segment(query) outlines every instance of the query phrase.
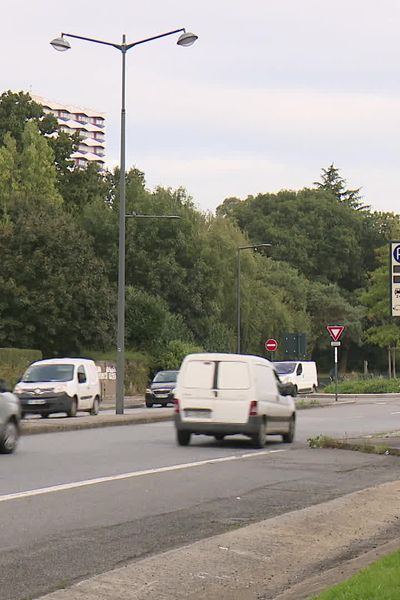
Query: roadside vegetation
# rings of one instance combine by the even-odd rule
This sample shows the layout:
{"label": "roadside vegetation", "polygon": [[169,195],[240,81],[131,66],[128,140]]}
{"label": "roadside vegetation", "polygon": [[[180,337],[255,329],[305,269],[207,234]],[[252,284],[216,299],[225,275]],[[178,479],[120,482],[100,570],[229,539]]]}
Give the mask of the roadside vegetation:
{"label": "roadside vegetation", "polygon": [[[308,357],[316,360],[320,371],[328,372],[332,365],[332,355],[326,324],[346,325],[340,354],[341,370],[362,370],[366,358],[374,370],[385,371],[387,348],[400,344],[400,327],[387,316],[387,241],[400,238],[400,217],[396,214],[371,211],[357,189],[350,190],[334,164],[322,170],[321,179],[298,191],[288,190],[239,198],[222,199],[215,215],[200,210],[185,188],[147,188],[144,174],[134,167],[126,173],[127,213],[178,215],[180,220],[154,219],[128,219],[126,225],[126,346],[149,372],[157,368],[178,368],[183,356],[190,351],[236,351],[236,299],[237,247],[260,243],[272,243],[268,251],[249,250],[241,253],[241,337],[243,353],[265,355],[264,342],[271,337],[282,341],[286,332],[306,333]],[[30,94],[6,92],[0,98],[0,348],[36,349],[43,357],[94,354],[112,357],[116,343],[116,322],[118,257],[119,169],[101,172],[93,165],[79,170],[70,159],[80,140],[61,131],[55,118],[30,99]],[[285,358],[282,343],[273,358]]]}
{"label": "roadside vegetation", "polygon": [[312,600],[398,600],[400,587],[400,550],[377,561],[368,567],[364,569],[348,580],[328,590],[317,596],[314,596]]}
{"label": "roadside vegetation", "polygon": [[347,439],[337,439],[322,435],[318,435],[307,440],[310,448],[326,448],[359,451],[366,453],[372,454],[400,456],[400,449],[389,445],[380,443],[378,444],[374,443],[373,438],[357,440]]}
{"label": "roadside vegetation", "polygon": [[[338,383],[337,390],[339,394],[352,394],[400,393],[400,379],[389,379],[382,377],[378,377],[374,378],[371,378],[356,380],[351,379]],[[326,393],[335,393],[336,387],[334,382],[325,387],[323,391]]]}

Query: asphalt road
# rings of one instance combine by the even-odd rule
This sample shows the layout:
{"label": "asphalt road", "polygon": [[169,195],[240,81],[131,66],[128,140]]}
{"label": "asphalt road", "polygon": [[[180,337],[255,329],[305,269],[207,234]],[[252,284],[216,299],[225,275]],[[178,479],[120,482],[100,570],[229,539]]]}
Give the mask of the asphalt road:
{"label": "asphalt road", "polygon": [[306,438],[323,433],[333,435],[351,435],[400,429],[400,401],[299,410],[297,440],[289,446],[272,437],[264,450],[254,450],[245,438],[231,438],[221,443],[205,437],[196,437],[190,447],[176,447],[172,422],[30,436],[22,439],[18,452],[13,456],[0,456],[0,599],[17,600],[37,597],[46,592],[144,556],[175,547],[240,526],[330,499],[355,490],[398,478],[398,461],[397,457],[368,455],[341,451],[307,449]]}

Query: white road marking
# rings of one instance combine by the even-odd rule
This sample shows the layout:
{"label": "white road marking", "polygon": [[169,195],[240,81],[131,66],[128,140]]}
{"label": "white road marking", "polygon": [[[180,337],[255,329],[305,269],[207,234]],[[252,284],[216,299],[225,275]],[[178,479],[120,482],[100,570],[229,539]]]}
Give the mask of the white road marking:
{"label": "white road marking", "polygon": [[134,478],[149,475],[203,466],[206,465],[245,459],[262,455],[267,455],[287,451],[284,449],[279,449],[275,450],[270,450],[256,451],[249,453],[199,461],[190,463],[186,463],[132,472],[86,480],[74,482],[9,494],[0,496],[0,502],[2,502],[41,495],[104,483],[114,481]]}
{"label": "white road marking", "polygon": [[400,414],[400,411],[398,411],[390,413],[392,415]]}

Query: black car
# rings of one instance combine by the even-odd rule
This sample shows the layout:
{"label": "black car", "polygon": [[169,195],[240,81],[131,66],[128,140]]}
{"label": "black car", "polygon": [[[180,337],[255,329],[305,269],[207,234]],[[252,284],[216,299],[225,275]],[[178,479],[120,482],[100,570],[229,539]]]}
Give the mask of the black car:
{"label": "black car", "polygon": [[145,401],[147,407],[151,407],[155,404],[158,404],[162,406],[166,406],[170,403],[173,403],[173,391],[176,385],[178,371],[173,370],[159,371],[150,384],[150,387],[146,389]]}

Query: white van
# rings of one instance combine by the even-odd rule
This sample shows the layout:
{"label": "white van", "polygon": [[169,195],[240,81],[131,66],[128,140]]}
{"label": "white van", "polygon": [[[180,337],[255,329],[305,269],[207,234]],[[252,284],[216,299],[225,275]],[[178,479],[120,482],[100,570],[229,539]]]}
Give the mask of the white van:
{"label": "white van", "polygon": [[291,383],[293,386],[293,395],[296,396],[298,392],[316,392],[318,387],[318,381],[316,363],[312,361],[281,361],[273,363],[281,381],[284,383]]}
{"label": "white van", "polygon": [[39,414],[43,417],[48,417],[51,413],[66,412],[69,417],[76,416],[77,411],[86,411],[97,416],[101,399],[100,384],[96,365],[92,360],[77,358],[58,358],[33,362],[28,368],[14,390],[20,401],[22,416],[29,414]]}
{"label": "white van", "polygon": [[221,441],[226,435],[241,434],[249,436],[257,447],[265,446],[266,434],[281,434],[284,441],[290,443],[294,440],[296,410],[292,396],[282,396],[278,388],[280,382],[271,362],[256,356],[215,353],[199,353],[186,356],[179,372],[175,389],[175,422],[178,444],[182,446],[188,445],[192,434],[202,434],[211,435]]}

